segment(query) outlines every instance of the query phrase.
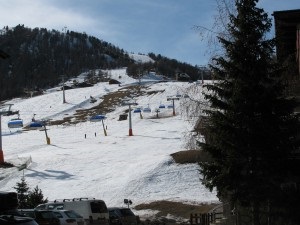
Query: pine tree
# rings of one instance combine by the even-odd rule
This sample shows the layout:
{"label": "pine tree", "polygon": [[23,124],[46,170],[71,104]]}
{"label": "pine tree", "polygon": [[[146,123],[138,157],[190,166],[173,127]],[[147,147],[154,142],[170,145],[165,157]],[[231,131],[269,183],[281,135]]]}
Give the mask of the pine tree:
{"label": "pine tree", "polygon": [[[280,217],[285,215],[286,210],[283,205],[279,205],[285,201],[286,194],[282,189],[282,185],[288,182],[300,184],[295,171],[299,171],[299,166],[291,162],[292,154],[298,146],[295,141],[296,133],[300,123],[293,113],[295,105],[293,100],[288,100],[283,94],[285,88],[281,79],[282,68],[273,61],[274,46],[274,40],[265,38],[267,32],[269,32],[272,24],[266,13],[261,9],[256,7],[258,0],[235,0],[237,14],[231,14],[228,26],[229,37],[218,37],[224,49],[225,54],[214,59],[214,64],[210,65],[214,75],[219,81],[205,86],[209,91],[204,95],[212,107],[206,111],[211,124],[207,127],[210,141],[201,145],[204,151],[210,154],[212,161],[200,164],[204,185],[211,189],[216,188],[219,198],[228,200],[241,214],[245,212],[250,215],[249,224],[265,224],[273,218],[273,222],[280,221]],[[244,219],[243,224],[248,224]]]}
{"label": "pine tree", "polygon": [[21,182],[18,182],[14,188],[18,194],[19,206],[19,208],[28,208],[28,206],[27,201],[29,188],[28,185],[25,180],[24,175],[21,179]]}
{"label": "pine tree", "polygon": [[36,186],[33,191],[29,191],[28,197],[27,199],[27,203],[30,209],[31,208],[35,208],[37,205],[48,202],[48,200],[43,198],[45,197],[44,196],[41,189],[38,188],[38,186]]}

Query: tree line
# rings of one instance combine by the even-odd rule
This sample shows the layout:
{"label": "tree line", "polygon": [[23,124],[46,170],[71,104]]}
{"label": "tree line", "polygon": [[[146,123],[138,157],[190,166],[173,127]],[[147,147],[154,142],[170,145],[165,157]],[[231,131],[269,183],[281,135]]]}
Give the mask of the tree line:
{"label": "tree line", "polygon": [[76,76],[82,72],[94,69],[103,68],[112,68],[125,66],[132,61],[123,49],[118,48],[109,43],[88,35],[71,31],[67,31],[64,33],[53,30],[50,31],[44,28],[36,28],[32,29],[28,28],[23,25],[19,25],[13,28],[4,27],[1,32],[0,39],[0,48],[10,56],[8,59],[1,61],[0,66],[1,75],[0,80],[0,100],[15,97],[22,94],[24,88],[31,90],[49,87],[58,84],[61,80],[61,75],[67,76],[65,78]]}
{"label": "tree line", "polygon": [[138,77],[140,75],[146,74],[152,71],[156,73],[164,76],[171,79],[175,79],[177,74],[184,73],[189,75],[191,81],[201,80],[200,79],[210,80],[212,79],[210,71],[206,68],[197,66],[197,65],[193,66],[187,63],[176,61],[178,60],[168,58],[158,54],[152,53],[148,53],[149,57],[154,60],[153,62],[139,63],[135,63],[128,65],[127,69],[127,73],[134,77]]}
{"label": "tree line", "polygon": [[174,77],[176,70],[193,75],[192,79],[196,79],[197,73],[197,68],[188,64],[169,59],[152,53],[148,55],[155,60],[155,63],[141,65],[137,63],[131,58],[127,52],[107,42],[86,34],[70,31],[60,32],[56,30],[48,30],[44,28],[36,28],[32,29],[20,24],[13,28],[5,27],[0,31],[0,49],[9,55],[9,58],[0,61],[0,101],[11,98],[22,96],[24,89],[29,90],[37,90],[52,87],[60,83],[63,75],[66,79],[77,76],[81,73],[98,69],[108,69],[128,67],[128,74],[134,76],[141,70],[145,71],[154,70],[167,76]]}

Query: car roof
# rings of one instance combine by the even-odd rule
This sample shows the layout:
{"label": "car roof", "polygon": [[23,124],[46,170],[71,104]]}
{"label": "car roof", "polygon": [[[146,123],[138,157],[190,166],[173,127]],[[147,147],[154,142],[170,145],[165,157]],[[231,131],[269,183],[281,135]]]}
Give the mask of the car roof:
{"label": "car roof", "polygon": [[29,212],[33,211],[31,212],[35,211],[46,212],[50,212],[54,210],[46,209],[16,209],[19,211],[31,211]]}
{"label": "car roof", "polygon": [[30,212],[43,211],[50,211],[48,210],[33,209],[16,209],[20,212]]}
{"label": "car roof", "polygon": [[129,209],[131,208],[121,207],[108,207],[108,210],[123,209]]}
{"label": "car roof", "polygon": [[35,209],[32,211],[37,212],[53,212],[53,210],[49,209]]}
{"label": "car roof", "polygon": [[50,211],[59,212],[74,212],[74,210],[60,209],[55,209]]}

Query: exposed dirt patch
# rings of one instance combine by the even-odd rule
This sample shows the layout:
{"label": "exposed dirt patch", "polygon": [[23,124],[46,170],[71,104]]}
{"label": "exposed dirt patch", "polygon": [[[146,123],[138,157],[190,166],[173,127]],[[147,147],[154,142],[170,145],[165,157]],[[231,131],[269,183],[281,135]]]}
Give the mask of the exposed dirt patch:
{"label": "exposed dirt patch", "polygon": [[205,162],[209,160],[209,156],[204,152],[201,150],[188,150],[184,151],[180,151],[172,154],[171,155],[175,162],[181,164],[192,163]]}
{"label": "exposed dirt patch", "polygon": [[[185,224],[189,224],[190,214],[200,214],[207,213],[219,205],[220,204],[214,203],[204,203],[196,205],[194,204],[188,204],[179,202],[165,201],[157,201],[146,204],[141,204],[134,207],[135,210],[154,210],[159,212],[153,216],[149,216],[149,218],[141,217],[141,225],[166,225]],[[187,150],[185,151],[181,151],[171,154],[175,162],[180,164],[195,163],[201,162],[210,160],[206,153],[200,150]]]}
{"label": "exposed dirt patch", "polygon": [[89,109],[82,109],[76,110],[76,113],[72,116],[65,117],[64,119],[60,120],[51,121],[51,125],[72,124],[78,124],[76,123],[87,121],[90,116],[97,114],[106,114],[110,112],[114,111],[117,106],[122,104],[123,100],[127,98],[131,99],[136,97],[138,96],[155,94],[162,91],[150,91],[148,92],[146,87],[142,86],[128,86],[130,87],[126,87],[122,88],[115,92],[109,93],[108,94],[103,96],[100,100],[101,102],[97,105]]}
{"label": "exposed dirt patch", "polygon": [[[221,204],[215,203],[204,203],[196,205],[197,204],[188,204],[180,202],[175,202],[163,200],[164,201],[157,201],[149,203],[141,204],[134,207],[135,210],[147,210],[160,211],[150,218],[141,217],[141,224],[148,225],[172,225],[180,223],[181,224],[189,224],[188,220],[190,219],[190,214],[201,214],[210,212],[211,210],[220,205]],[[185,151],[181,151],[171,154],[175,162],[180,164],[195,163],[201,162],[209,160],[209,158],[206,153],[200,150],[187,150]],[[185,220],[185,222],[176,220],[176,218],[181,218]],[[173,219],[167,218],[171,214],[175,218]]]}
{"label": "exposed dirt patch", "polygon": [[143,210],[148,209],[152,210],[156,210],[160,211],[156,214],[156,217],[165,217],[169,214],[170,214],[176,217],[180,217],[185,219],[189,219],[191,214],[200,213],[207,213],[218,205],[218,204],[211,203],[213,204],[203,204],[205,203],[198,205],[191,205],[178,202],[164,201],[157,201],[147,204],[141,204],[134,207],[135,210]]}

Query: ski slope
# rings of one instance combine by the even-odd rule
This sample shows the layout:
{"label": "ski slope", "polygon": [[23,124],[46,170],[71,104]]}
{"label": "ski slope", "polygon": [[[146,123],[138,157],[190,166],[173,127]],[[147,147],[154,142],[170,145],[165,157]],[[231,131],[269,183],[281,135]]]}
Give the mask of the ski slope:
{"label": "ski slope", "polygon": [[[113,112],[106,114],[107,119],[103,121],[107,129],[107,137],[104,134],[101,122],[95,123],[88,121],[72,125],[62,125],[48,126],[47,132],[52,144],[47,145],[44,131],[35,130],[25,131],[18,129],[10,129],[6,126],[8,121],[16,116],[2,116],[2,143],[5,160],[19,166],[27,162],[27,168],[20,171],[16,167],[8,169],[0,169],[0,191],[14,191],[13,188],[23,175],[32,190],[37,184],[46,198],[51,201],[57,199],[91,197],[103,199],[108,206],[124,206],[124,198],[132,199],[133,205],[160,200],[165,200],[194,203],[218,202],[218,198],[201,184],[197,164],[178,165],[171,159],[171,154],[185,149],[185,134],[191,130],[192,126],[181,114],[180,101],[188,101],[183,98],[175,102],[175,109],[176,115],[172,116],[173,109],[161,109],[160,118],[156,120],[154,110],[161,104],[168,105],[172,102],[167,101],[167,97],[182,93],[193,84],[178,82],[167,82],[163,83],[148,84],[147,91],[153,93],[147,96],[140,96],[135,99],[139,106],[144,107],[148,106],[153,110],[149,114],[143,113],[143,119],[137,114],[132,112],[132,124],[133,136],[128,136],[129,124],[128,120],[119,121],[119,115],[124,113],[128,106],[118,105]],[[133,78],[126,77],[126,69],[110,70],[111,77],[121,81],[122,85],[111,85],[107,83],[99,83],[91,87],[66,90],[65,94],[67,103],[63,104],[62,91],[58,90],[49,90],[43,95],[25,99],[13,99],[5,103],[13,104],[12,109],[20,111],[20,116],[27,125],[35,113],[35,119],[46,119],[57,120],[67,116],[71,116],[79,109],[87,109],[99,104],[101,96],[114,92],[131,83],[136,82]],[[90,96],[96,97],[97,102],[92,104],[89,100]]]}

